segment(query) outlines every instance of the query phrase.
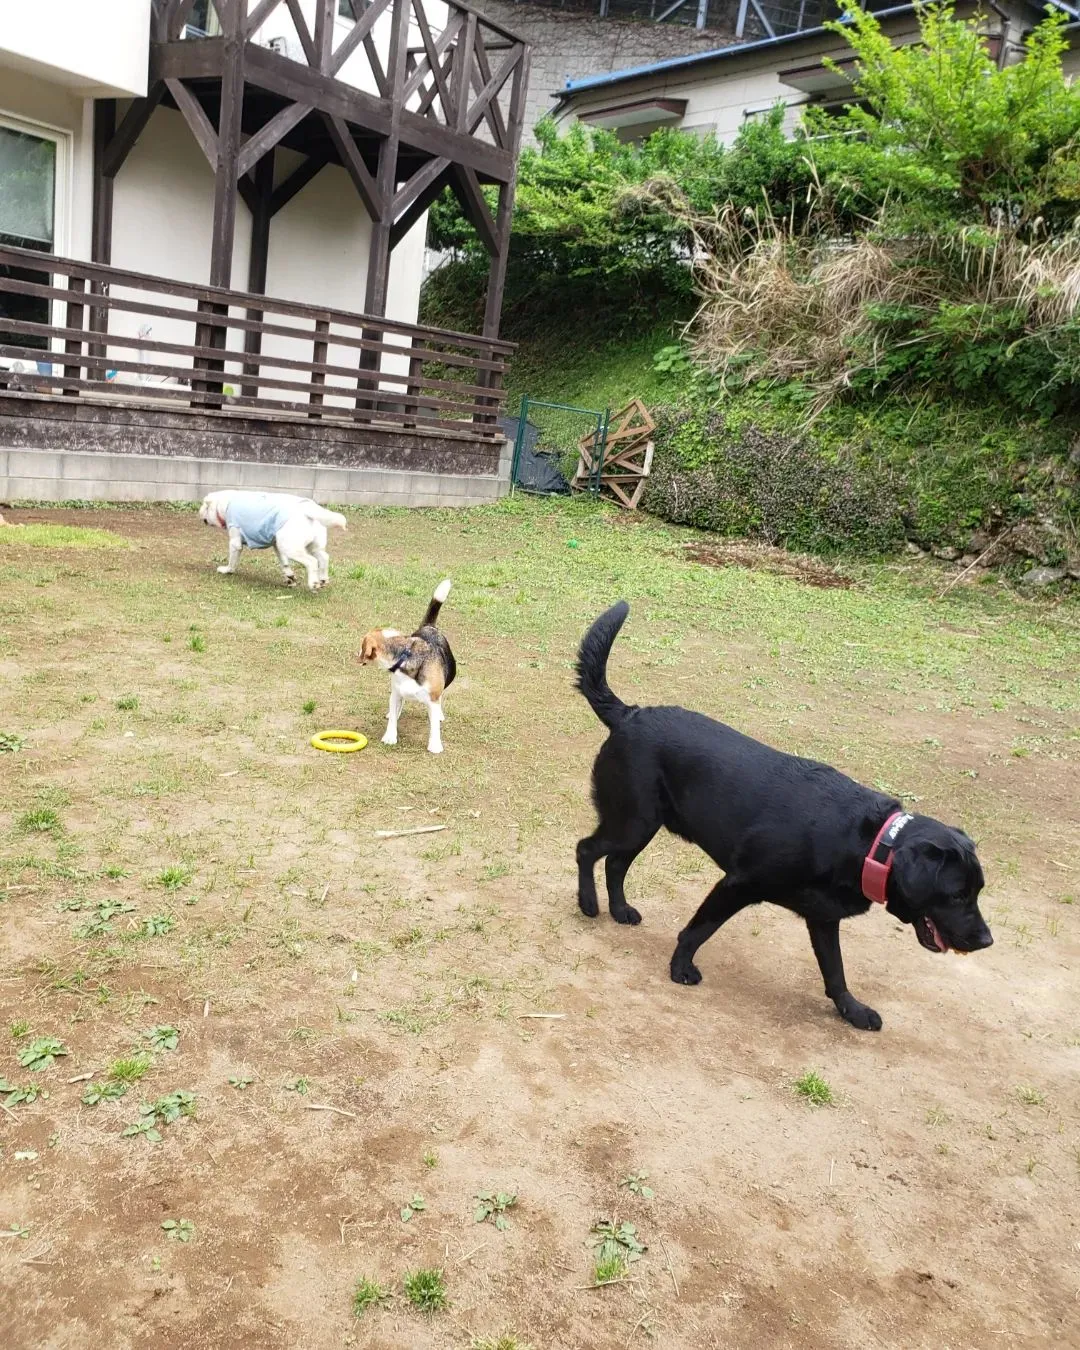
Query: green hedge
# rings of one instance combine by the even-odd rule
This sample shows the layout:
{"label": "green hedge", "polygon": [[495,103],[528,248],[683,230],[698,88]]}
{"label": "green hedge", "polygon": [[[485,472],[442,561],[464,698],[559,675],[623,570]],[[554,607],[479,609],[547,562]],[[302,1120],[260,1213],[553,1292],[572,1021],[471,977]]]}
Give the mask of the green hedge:
{"label": "green hedge", "polygon": [[967,548],[974,532],[1039,515],[1055,520],[1067,536],[1080,528],[1080,483],[1068,450],[1078,429],[1068,424],[1021,423],[1005,408],[976,408],[963,402],[914,404],[896,399],[831,409],[815,420],[809,419],[797,387],[780,389],[755,387],[711,407],[699,400],[654,409],[657,424],[653,470],[642,504],[645,509],[668,520],[814,553],[881,556],[911,539],[926,549]]}

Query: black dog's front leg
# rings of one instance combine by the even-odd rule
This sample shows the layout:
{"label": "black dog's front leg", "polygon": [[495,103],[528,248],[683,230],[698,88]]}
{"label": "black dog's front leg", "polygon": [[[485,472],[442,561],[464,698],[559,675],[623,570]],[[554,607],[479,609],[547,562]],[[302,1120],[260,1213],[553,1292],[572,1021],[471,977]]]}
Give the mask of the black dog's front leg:
{"label": "black dog's front leg", "polygon": [[838,921],[819,922],[806,920],[812,945],[824,980],[826,995],[832,999],[840,1015],[858,1029],[878,1031],[882,1026],[882,1019],[876,1011],[856,999],[847,988],[840,945]]}

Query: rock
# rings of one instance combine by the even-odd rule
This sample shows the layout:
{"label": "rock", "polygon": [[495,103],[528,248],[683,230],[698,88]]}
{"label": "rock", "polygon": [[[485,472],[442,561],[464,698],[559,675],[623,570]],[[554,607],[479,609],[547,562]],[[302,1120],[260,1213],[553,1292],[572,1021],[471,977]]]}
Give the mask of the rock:
{"label": "rock", "polygon": [[1065,568],[1036,567],[1031,569],[1020,578],[1022,584],[1033,586],[1043,586],[1053,584],[1065,578],[1066,572]]}
{"label": "rock", "polygon": [[989,548],[993,541],[990,533],[982,530],[978,530],[973,533],[968,541],[966,552],[973,555],[979,555]]}
{"label": "rock", "polygon": [[912,555],[920,557],[925,556],[924,551],[918,544],[912,541],[907,541],[905,545],[906,552]]}
{"label": "rock", "polygon": [[966,553],[959,560],[962,567],[967,568],[972,568],[978,563],[981,556],[981,551],[978,553]]}
{"label": "rock", "polygon": [[1037,562],[1046,563],[1048,558],[1061,551],[1065,541],[1063,532],[1060,526],[1045,514],[1020,522],[1012,528],[1009,539],[1009,545],[1014,553],[1031,558]]}
{"label": "rock", "polygon": [[937,548],[932,551],[935,558],[946,561],[955,561],[961,557],[960,550],[951,546]]}

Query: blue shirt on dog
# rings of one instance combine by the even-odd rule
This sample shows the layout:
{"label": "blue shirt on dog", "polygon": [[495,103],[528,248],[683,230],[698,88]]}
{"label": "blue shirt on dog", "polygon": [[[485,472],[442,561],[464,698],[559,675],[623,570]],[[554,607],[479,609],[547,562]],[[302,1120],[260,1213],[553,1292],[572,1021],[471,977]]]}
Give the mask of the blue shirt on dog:
{"label": "blue shirt on dog", "polygon": [[231,500],[225,511],[225,520],[227,528],[239,530],[244,545],[253,551],[273,546],[277,533],[287,521],[295,505],[295,498],[283,503],[280,496],[262,493],[246,493]]}

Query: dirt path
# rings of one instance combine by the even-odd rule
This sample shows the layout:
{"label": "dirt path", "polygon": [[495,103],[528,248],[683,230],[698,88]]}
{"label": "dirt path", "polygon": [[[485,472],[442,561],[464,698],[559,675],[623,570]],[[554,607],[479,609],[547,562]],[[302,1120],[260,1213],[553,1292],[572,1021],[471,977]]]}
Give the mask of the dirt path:
{"label": "dirt path", "polygon": [[[950,666],[945,648],[980,630],[969,599],[958,598],[900,699],[884,675],[862,695],[859,643],[878,641],[870,582],[812,594],[797,582],[697,568],[632,532],[606,544],[601,519],[549,515],[359,515],[334,543],[335,583],[322,597],[279,592],[264,558],[227,582],[210,567],[217,540],[182,513],[4,511],[7,520],[57,520],[115,530],[133,544],[118,553],[0,549],[0,729],[24,738],[18,753],[0,754],[0,1076],[50,1093],[0,1112],[0,1324],[12,1348],[172,1348],[466,1347],[506,1332],[538,1350],[615,1350],[619,1347],[962,1350],[1079,1346],[1080,1051],[1076,695],[1059,644],[1031,618],[1019,674],[1015,643],[980,638]],[[600,732],[570,687],[567,665],[583,609],[623,582],[642,587],[617,672],[629,696],[693,702],[783,746],[825,756],[870,782],[880,776],[979,837],[995,948],[969,960],[933,957],[881,912],[849,924],[843,942],[851,988],[885,1018],[879,1036],[847,1028],[824,997],[804,929],[779,910],[742,914],[701,952],[702,986],[674,987],[665,972],[674,936],[711,882],[704,858],[672,839],[658,840],[631,872],[627,891],[645,915],[638,930],[581,918],[574,904],[573,842],[592,826],[585,783]],[[349,664],[356,633],[371,621],[408,623],[444,565],[456,578],[445,619],[461,661],[441,761],[425,755],[422,719],[405,717],[397,751],[379,747],[385,681]],[[620,1282],[595,1290],[590,1229],[601,1218],[631,1222],[647,1251]],[[85,1106],[82,1094],[165,1023],[179,1034],[122,1097]],[[740,588],[748,626],[729,640],[699,625],[702,587]],[[148,1103],[181,1089],[196,1094],[195,1114],[160,1126],[160,1143],[121,1133]],[[425,1316],[402,1295],[402,1276],[423,1267],[443,1270],[450,1308]],[[306,739],[322,725],[359,725],[377,742],[359,756],[316,755]],[[830,634],[812,683],[787,632],[799,605]],[[547,581],[586,551],[597,590],[562,603]],[[516,1193],[507,1230],[473,1220],[476,1194]],[[50,1035],[70,1052],[41,1073],[18,1065],[18,1051]],[[351,1296],[360,1276],[380,1282],[394,1297],[354,1319]],[[812,1108],[791,1085],[812,1068],[833,1088],[834,1105]],[[380,841],[375,830],[441,824],[441,832]],[[170,1240],[163,1221],[192,1223],[191,1241]],[[417,1194],[426,1206],[403,1223],[400,1209]],[[45,810],[58,821],[35,830],[27,815]],[[643,1171],[648,1200],[622,1183]]]}

